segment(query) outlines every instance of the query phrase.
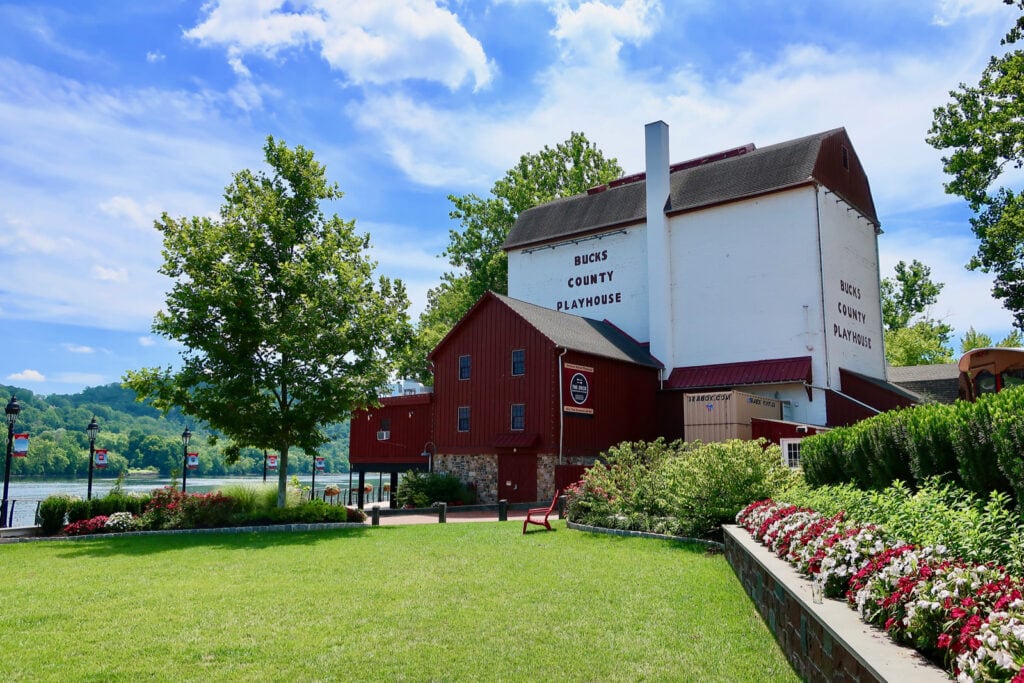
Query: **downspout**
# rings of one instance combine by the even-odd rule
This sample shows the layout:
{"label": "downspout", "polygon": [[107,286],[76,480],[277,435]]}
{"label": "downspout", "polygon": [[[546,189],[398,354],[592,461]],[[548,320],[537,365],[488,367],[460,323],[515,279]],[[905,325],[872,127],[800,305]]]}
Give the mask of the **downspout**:
{"label": "downspout", "polygon": [[820,296],[822,329],[823,336],[822,341],[826,366],[825,370],[826,388],[831,386],[831,368],[829,356],[829,344],[826,317],[825,291],[823,255],[821,232],[820,201],[820,195],[821,189],[819,184],[815,183],[816,236],[819,265],[819,292]]}
{"label": "downspout", "polygon": [[567,348],[563,348],[558,357],[558,375],[557,379],[559,388],[558,393],[559,401],[558,405],[559,421],[559,438],[558,461],[559,466],[563,464],[564,430],[564,400],[563,396],[564,388],[564,378],[563,357],[567,352]]}

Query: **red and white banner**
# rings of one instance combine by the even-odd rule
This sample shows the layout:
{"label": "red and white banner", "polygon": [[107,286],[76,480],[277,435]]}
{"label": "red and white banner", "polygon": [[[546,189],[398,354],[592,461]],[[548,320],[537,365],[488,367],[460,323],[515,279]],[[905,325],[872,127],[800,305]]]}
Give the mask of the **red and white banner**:
{"label": "red and white banner", "polygon": [[594,371],[593,367],[564,363],[562,372],[563,392],[563,411],[572,414],[592,416],[594,412],[592,405],[592,381]]}
{"label": "red and white banner", "polygon": [[19,433],[17,434],[13,434],[13,444],[12,457],[27,457],[27,455],[29,444],[29,433]]}
{"label": "red and white banner", "polygon": [[105,468],[108,462],[107,459],[107,455],[108,451],[105,449],[96,449],[94,452],[94,464],[96,468]]}
{"label": "red and white banner", "polygon": [[278,458],[277,454],[267,455],[267,468],[272,470],[276,470],[278,465]]}
{"label": "red and white banner", "polygon": [[314,461],[315,465],[317,471],[325,471],[325,457],[315,457]]}
{"label": "red and white banner", "polygon": [[199,457],[198,453],[188,453],[186,462],[187,464],[187,468],[191,470],[196,470],[199,466]]}

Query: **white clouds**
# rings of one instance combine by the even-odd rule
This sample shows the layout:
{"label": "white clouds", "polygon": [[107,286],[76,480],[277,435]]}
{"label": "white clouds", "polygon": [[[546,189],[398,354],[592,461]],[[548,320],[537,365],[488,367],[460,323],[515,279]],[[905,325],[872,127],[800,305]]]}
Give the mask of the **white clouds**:
{"label": "white clouds", "polygon": [[935,24],[942,26],[949,26],[964,18],[980,14],[994,14],[1000,12],[1006,13],[1014,11],[1003,4],[989,0],[939,0],[932,19]]}
{"label": "white clouds", "polygon": [[38,371],[31,369],[25,369],[23,371],[11,374],[6,377],[6,381],[31,382],[37,382],[41,383],[46,381],[46,377]]}
{"label": "white clouds", "polygon": [[138,344],[143,347],[153,347],[157,342],[151,337],[147,336],[143,336],[138,338]]}
{"label": "white clouds", "polygon": [[155,63],[162,62],[166,60],[166,55],[158,50],[154,51],[150,51],[146,53],[146,61],[149,63]]}
{"label": "white clouds", "polygon": [[89,346],[70,343],[65,343],[61,345],[67,352],[78,354],[91,354],[95,353],[95,349]]}
{"label": "white clouds", "polygon": [[578,61],[592,65],[610,65],[616,60],[623,42],[638,44],[649,38],[661,19],[661,6],[657,0],[626,0],[618,7],[599,1],[584,2],[574,9],[563,5],[557,9],[557,26],[551,33],[562,45],[562,59],[570,63]]}
{"label": "white clouds", "polygon": [[92,266],[91,272],[96,279],[105,282],[123,283],[128,281],[128,273],[126,268],[108,268],[98,264]]}
{"label": "white clouds", "polygon": [[351,84],[388,84],[411,79],[423,79],[438,82],[453,90],[470,81],[476,89],[487,85],[493,77],[494,67],[488,60],[480,43],[467,32],[455,14],[428,0],[405,0],[401,2],[365,2],[361,0],[311,0],[305,3],[287,3],[283,0],[216,0],[207,5],[205,19],[184,34],[204,45],[222,45],[228,48],[231,64],[243,83],[250,82],[247,69],[243,75],[240,58],[243,54],[254,53],[273,58],[283,51],[318,45],[322,58],[335,70],[343,72]]}
{"label": "white clouds", "polygon": [[111,216],[125,218],[134,226],[140,228],[152,227],[155,219],[160,216],[160,208],[156,203],[150,202],[144,205],[129,197],[121,196],[114,196],[99,205],[99,209]]}

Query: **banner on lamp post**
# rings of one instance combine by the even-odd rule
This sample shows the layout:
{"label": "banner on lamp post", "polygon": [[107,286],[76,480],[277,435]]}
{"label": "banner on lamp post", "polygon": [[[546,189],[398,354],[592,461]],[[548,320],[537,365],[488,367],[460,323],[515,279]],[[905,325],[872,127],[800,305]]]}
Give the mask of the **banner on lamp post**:
{"label": "banner on lamp post", "polygon": [[199,453],[188,453],[186,462],[188,470],[194,470],[198,469],[199,465]]}
{"label": "banner on lamp post", "polygon": [[315,457],[314,461],[316,470],[321,472],[325,470],[325,457]]}
{"label": "banner on lamp post", "polygon": [[27,457],[27,455],[29,444],[29,433],[19,433],[17,434],[13,434],[13,442],[12,457]]}
{"label": "banner on lamp post", "polygon": [[101,469],[106,467],[108,463],[107,456],[108,451],[105,449],[96,449],[94,452],[94,463],[95,467]]}
{"label": "banner on lamp post", "polygon": [[267,456],[267,468],[271,470],[276,470],[278,466],[278,457],[275,453]]}

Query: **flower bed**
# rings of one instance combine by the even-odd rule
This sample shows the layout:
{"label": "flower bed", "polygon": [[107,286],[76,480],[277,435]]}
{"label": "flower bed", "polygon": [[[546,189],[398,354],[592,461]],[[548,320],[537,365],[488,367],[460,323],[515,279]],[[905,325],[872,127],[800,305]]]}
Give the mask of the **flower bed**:
{"label": "flower bed", "polygon": [[830,518],[808,509],[765,500],[751,504],[737,515],[737,522],[757,540],[804,575],[823,585],[826,597],[844,599],[865,621],[885,630],[895,642],[912,646],[961,681],[990,680],[1024,683],[1024,602],[1021,579],[994,565],[970,563],[949,555],[942,546],[921,548],[892,537],[879,528],[845,522],[842,513]]}

